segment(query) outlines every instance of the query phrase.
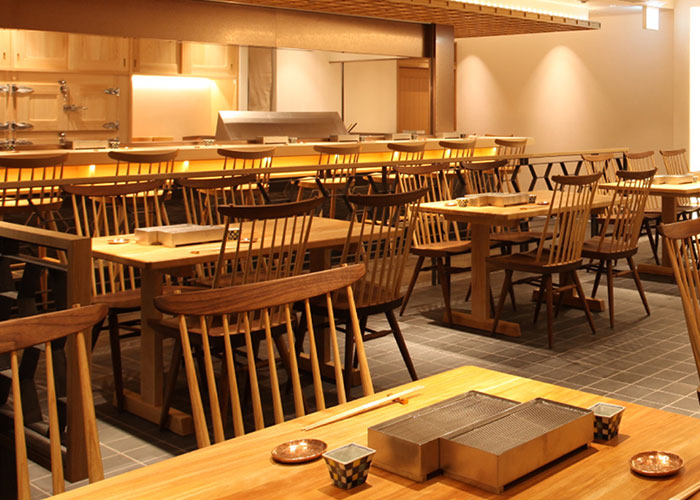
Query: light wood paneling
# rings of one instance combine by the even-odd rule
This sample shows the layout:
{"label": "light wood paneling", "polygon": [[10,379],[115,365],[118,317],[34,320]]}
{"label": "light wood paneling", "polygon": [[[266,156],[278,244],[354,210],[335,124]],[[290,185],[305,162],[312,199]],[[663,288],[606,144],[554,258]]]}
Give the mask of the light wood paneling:
{"label": "light wood paneling", "polygon": [[174,75],[180,73],[181,55],[181,46],[177,41],[145,38],[134,40],[134,65],[133,69],[135,73],[165,75]]}
{"label": "light wood paneling", "polygon": [[[87,109],[66,113],[66,130],[90,130],[105,131],[102,126],[105,122],[111,122],[119,120],[119,105],[123,97],[105,94],[104,89],[112,87],[119,87],[118,78],[111,76],[74,75],[68,79],[71,89],[71,99],[73,103]],[[107,131],[116,136],[117,131]]]}
{"label": "light wood paneling", "polygon": [[11,31],[9,30],[0,29],[0,69],[10,69],[12,65],[11,36]]}
{"label": "light wood paneling", "polygon": [[11,99],[15,110],[15,121],[32,123],[33,127],[30,131],[58,131],[66,127],[66,114],[63,110],[64,99],[59,90],[59,84],[33,81],[22,81],[15,84],[34,88],[33,92],[26,94],[14,94]]}
{"label": "light wood paneling", "polygon": [[26,30],[13,30],[11,34],[14,55],[13,64],[14,69],[37,70],[62,70],[67,67],[68,57],[68,35],[64,33]]}
{"label": "light wood paneling", "polygon": [[127,62],[129,58],[129,39],[121,37],[113,37],[73,34],[68,34],[69,53],[68,68],[72,70],[106,72],[127,72],[129,68]]}
{"label": "light wood paneling", "polygon": [[[399,61],[397,81],[398,88],[397,97],[397,130],[400,132],[404,130],[421,130],[427,133],[431,133],[431,94],[430,90],[431,76],[429,67],[419,64],[405,64]],[[419,63],[423,60],[415,60]]]}
{"label": "light wood paneling", "polygon": [[182,70],[183,74],[199,75],[206,76],[233,76],[237,75],[238,69],[238,49],[236,46],[212,44],[192,42],[183,42],[182,47]]}

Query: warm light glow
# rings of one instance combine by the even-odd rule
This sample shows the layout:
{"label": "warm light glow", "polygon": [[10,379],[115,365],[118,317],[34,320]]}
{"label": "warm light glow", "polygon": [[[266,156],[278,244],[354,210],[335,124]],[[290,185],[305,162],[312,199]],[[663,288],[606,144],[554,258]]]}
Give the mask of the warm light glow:
{"label": "warm light glow", "polygon": [[132,84],[134,89],[149,90],[155,89],[168,90],[188,90],[207,89],[211,87],[213,82],[206,78],[192,77],[166,76],[132,75]]}
{"label": "warm light glow", "polygon": [[696,164],[695,157],[695,152],[700,150],[700,7],[690,7],[690,16],[689,71],[690,75],[689,90],[689,117],[690,115],[689,132],[690,137],[689,144],[689,155],[690,169],[694,171],[700,170]]}
{"label": "warm light glow", "polygon": [[90,166],[89,164],[89,174],[92,175],[94,174],[96,170],[96,166],[95,164],[91,164]]}
{"label": "warm light glow", "polygon": [[643,8],[643,28],[649,30],[659,30],[659,8],[654,6],[645,5]]}
{"label": "warm light glow", "polygon": [[183,170],[188,170],[189,166],[189,162],[190,161],[186,160],[184,161],[183,162]]}

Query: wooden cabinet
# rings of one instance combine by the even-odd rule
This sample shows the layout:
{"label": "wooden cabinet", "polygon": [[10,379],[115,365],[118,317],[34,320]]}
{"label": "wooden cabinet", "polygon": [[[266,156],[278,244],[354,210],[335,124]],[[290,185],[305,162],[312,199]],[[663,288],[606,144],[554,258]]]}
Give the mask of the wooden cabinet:
{"label": "wooden cabinet", "polygon": [[13,69],[53,71],[66,69],[68,60],[68,34],[64,33],[24,30],[12,30],[11,36],[13,53],[14,53],[12,65]]}
{"label": "wooden cabinet", "polygon": [[58,131],[65,128],[66,118],[63,109],[64,101],[58,83],[48,83],[33,81],[12,82],[18,86],[33,88],[32,93],[14,93],[11,97],[11,106],[15,111],[14,121],[18,123],[27,123],[33,126],[25,131]]}
{"label": "wooden cabinet", "polygon": [[10,69],[12,65],[12,58],[11,35],[11,31],[4,29],[0,29],[0,69]]}
{"label": "wooden cabinet", "polygon": [[163,75],[176,75],[180,73],[181,47],[178,42],[169,40],[149,39],[134,39],[134,64],[133,71],[137,73]]}
{"label": "wooden cabinet", "polygon": [[68,62],[68,69],[78,71],[87,71],[119,73],[128,72],[129,48],[129,39],[121,37],[116,37],[74,34],[68,34],[69,55]]}
{"label": "wooden cabinet", "polygon": [[183,42],[182,49],[182,73],[192,75],[229,77],[237,75],[238,69],[238,46],[212,44],[193,42]]}
{"label": "wooden cabinet", "polygon": [[[122,97],[105,93],[105,88],[114,88],[118,86],[117,77],[101,76],[78,75],[69,77],[68,82],[70,90],[70,98],[71,104],[75,105],[75,111],[66,111],[66,131],[82,130],[104,131],[103,124],[110,122],[116,122],[118,118],[118,107]],[[119,135],[115,130],[112,135]]]}

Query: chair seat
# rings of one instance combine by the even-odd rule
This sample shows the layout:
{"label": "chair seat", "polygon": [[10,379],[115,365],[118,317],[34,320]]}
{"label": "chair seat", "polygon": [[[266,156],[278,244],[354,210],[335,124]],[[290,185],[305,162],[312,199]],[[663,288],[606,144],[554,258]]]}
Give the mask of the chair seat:
{"label": "chair seat", "polygon": [[602,259],[609,260],[623,258],[633,255],[637,253],[637,249],[636,245],[633,249],[621,250],[612,248],[612,238],[606,238],[601,245],[601,236],[597,236],[583,242],[582,258]]}
{"label": "chair seat", "polygon": [[411,253],[415,255],[423,255],[429,257],[437,257],[447,255],[456,255],[466,253],[471,250],[471,241],[445,241],[443,242],[437,242],[419,245],[414,245],[411,249]]}
{"label": "chair seat", "polygon": [[[129,310],[141,308],[141,291],[139,287],[138,289],[124,290],[124,291],[108,293],[94,296],[90,299],[92,304],[103,304],[107,306],[111,309],[120,309]],[[175,293],[176,290],[185,291],[192,291],[202,289],[202,287],[190,286],[185,286],[167,285],[163,287],[163,294]]]}
{"label": "chair seat", "polygon": [[[505,243],[519,244],[528,243],[532,243],[540,241],[542,233],[537,231],[506,231],[499,233],[494,233],[489,236],[490,240]],[[551,239],[551,233],[547,235]]]}
{"label": "chair seat", "polygon": [[582,259],[563,264],[551,265],[547,265],[548,252],[543,252],[542,255],[543,260],[537,261],[537,249],[531,251],[506,255],[487,257],[487,263],[491,266],[498,269],[510,269],[516,271],[529,272],[543,274],[548,274],[568,271],[580,267]]}

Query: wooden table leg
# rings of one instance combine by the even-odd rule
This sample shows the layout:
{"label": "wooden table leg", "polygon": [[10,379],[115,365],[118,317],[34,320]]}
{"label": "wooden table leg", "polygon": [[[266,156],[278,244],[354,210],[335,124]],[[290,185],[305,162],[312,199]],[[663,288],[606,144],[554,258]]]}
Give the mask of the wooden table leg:
{"label": "wooden table leg", "polygon": [[[565,291],[560,303],[565,306],[583,310],[583,307],[575,290],[571,290]],[[600,299],[589,297],[585,297],[591,312],[601,312],[605,311],[605,303],[604,299]],[[559,278],[559,283],[568,284],[564,273],[560,273]],[[538,301],[539,290],[535,289],[532,294],[532,301]],[[553,295],[553,299],[556,304],[559,300],[559,292],[555,291]]]}
{"label": "wooden table leg", "polygon": [[[665,276],[673,276],[673,272],[670,261],[671,260],[662,241],[660,245],[662,254],[661,262],[660,266],[648,264],[638,264],[637,267],[639,273],[651,274]],[[676,222],[676,204],[677,206],[676,197],[672,196],[662,196],[662,221],[664,224],[668,224]]]}
{"label": "wooden table leg", "polygon": [[[163,366],[162,337],[148,322],[160,319],[161,315],[154,305],[153,300],[156,296],[161,295],[163,290],[163,276],[161,272],[150,269],[142,269],[141,278],[141,313],[140,394],[124,390],[125,410],[154,423],[159,423],[161,407],[163,398]],[[169,426],[170,430],[179,435],[193,434],[193,424],[191,415],[171,408],[170,413]]]}
{"label": "wooden table leg", "polygon": [[[493,326],[493,320],[491,316],[490,307],[489,275],[486,260],[490,253],[489,225],[472,223],[471,228],[472,245],[471,256],[471,285],[472,289],[471,298],[471,314],[452,310],[453,324],[490,332]],[[520,337],[520,324],[500,320],[496,332],[502,334],[514,337]],[[442,320],[447,322],[446,313]]]}

